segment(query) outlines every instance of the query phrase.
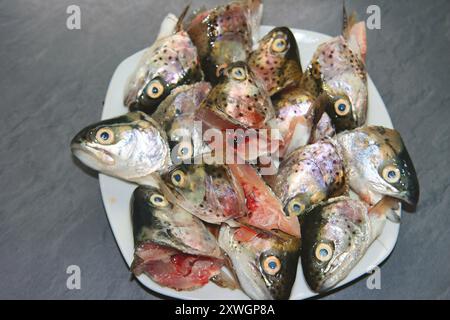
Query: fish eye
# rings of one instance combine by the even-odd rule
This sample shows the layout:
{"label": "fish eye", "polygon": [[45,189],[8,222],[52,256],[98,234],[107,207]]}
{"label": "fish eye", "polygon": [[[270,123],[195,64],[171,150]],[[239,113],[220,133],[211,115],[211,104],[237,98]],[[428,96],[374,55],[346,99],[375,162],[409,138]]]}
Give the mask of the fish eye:
{"label": "fish eye", "polygon": [[279,259],[275,256],[267,256],[263,261],[263,268],[264,272],[270,275],[274,275],[276,274],[280,271],[281,267],[281,263]]}
{"label": "fish eye", "polygon": [[231,75],[234,79],[239,80],[245,80],[247,76],[246,77],[246,72],[244,68],[242,67],[234,67],[231,71]]}
{"label": "fish eye", "polygon": [[330,260],[332,256],[333,252],[333,251],[332,247],[328,244],[324,243],[320,243],[316,248],[315,253],[316,258],[320,261],[325,262]]}
{"label": "fish eye", "polygon": [[297,216],[301,214],[305,209],[305,205],[302,203],[296,200],[292,200],[289,204],[288,206],[288,210],[289,214],[297,215]]}
{"label": "fish eye", "polygon": [[388,165],[383,169],[382,174],[383,179],[389,183],[397,183],[400,179],[400,171],[397,167],[392,165]]}
{"label": "fish eye", "polygon": [[165,197],[159,194],[154,194],[150,196],[150,201],[154,206],[159,207],[165,207],[169,204]]}
{"label": "fish eye", "polygon": [[338,116],[346,116],[350,111],[350,105],[348,101],[343,99],[338,99],[335,103],[334,105],[335,111]]}
{"label": "fish eye", "polygon": [[180,170],[177,170],[173,172],[171,176],[171,180],[174,185],[180,187],[184,186],[185,182],[185,174],[184,172]]}
{"label": "fish eye", "polygon": [[164,87],[162,83],[158,80],[152,80],[147,86],[145,90],[147,96],[153,99],[157,99],[157,98],[161,97],[164,92]]}
{"label": "fish eye", "polygon": [[282,38],[279,38],[274,40],[271,46],[271,49],[275,52],[279,53],[284,52],[287,48],[287,42],[286,40]]}
{"label": "fish eye", "polygon": [[113,143],[114,141],[114,131],[108,128],[102,128],[98,130],[96,134],[96,139],[100,144],[104,145],[108,145]]}
{"label": "fish eye", "polygon": [[182,160],[186,160],[192,158],[193,154],[193,148],[192,143],[187,141],[183,141],[178,145],[177,152],[177,156]]}

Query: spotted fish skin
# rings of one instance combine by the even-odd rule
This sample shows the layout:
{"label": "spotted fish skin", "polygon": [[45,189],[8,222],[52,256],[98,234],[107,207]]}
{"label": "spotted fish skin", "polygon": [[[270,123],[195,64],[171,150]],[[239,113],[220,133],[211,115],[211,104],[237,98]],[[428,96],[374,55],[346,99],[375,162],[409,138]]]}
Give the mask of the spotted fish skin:
{"label": "spotted fish skin", "polygon": [[316,292],[324,292],[333,287],[349,273],[367,250],[371,242],[370,220],[368,214],[367,207],[363,202],[346,198],[336,198],[318,205],[306,214],[301,225],[303,234],[301,261],[306,281],[311,289]]}
{"label": "spotted fish skin", "polygon": [[220,228],[219,239],[219,244],[229,257],[234,265],[235,271],[242,289],[251,299],[260,300],[285,300],[289,298],[296,276],[296,272],[297,268],[301,242],[299,238],[289,236],[283,233],[270,233],[247,227],[233,228],[225,224]]}
{"label": "spotted fish skin", "polygon": [[173,34],[156,40],[154,44],[145,51],[135,71],[130,77],[126,88],[124,102],[125,106],[129,107],[131,111],[139,110],[151,115],[162,101],[168,96],[173,89],[181,85],[190,84],[203,80],[203,76],[196,48],[192,42],[187,32],[181,30]]}
{"label": "spotted fish skin", "polygon": [[248,65],[252,70],[262,81],[266,87],[267,92],[272,96],[283,89],[292,86],[298,85],[301,81],[302,71],[299,52],[295,37],[288,27],[277,27],[272,30],[260,40],[258,48],[252,52],[248,60]]}
{"label": "spotted fish skin", "polygon": [[386,128],[379,126],[368,126],[349,131],[342,132],[336,136],[336,140],[343,158],[350,188],[358,194],[362,199],[370,204],[375,204],[384,196],[389,196],[401,200],[414,207],[416,206],[419,200],[419,184],[416,172],[413,163],[399,132],[395,130]]}
{"label": "spotted fish skin", "polygon": [[385,197],[372,207],[365,202],[347,197],[338,197],[319,204],[306,213],[301,225],[303,237],[302,244],[301,262],[306,281],[312,290],[320,293],[329,290],[346,277],[364,255],[369,247],[381,234],[388,216],[392,216],[399,207],[398,200],[390,197]]}
{"label": "spotted fish skin", "polygon": [[254,39],[257,35],[262,14],[262,7],[261,0],[237,0],[210,10],[199,12],[188,24],[186,29],[198,49],[201,63],[207,80],[213,83],[217,82],[222,67],[238,61],[246,61],[252,49]]}
{"label": "spotted fish skin", "polygon": [[212,110],[225,119],[232,123],[245,128],[253,128],[257,129],[265,127],[268,121],[275,117],[275,112],[269,96],[263,85],[244,62],[238,62],[232,64],[226,68],[218,84],[213,88],[208,96],[202,104],[202,107]]}
{"label": "spotted fish skin", "polygon": [[321,89],[323,99],[321,101],[323,110],[329,115],[333,122],[337,132],[353,129],[363,125],[366,121],[368,100],[367,77],[367,71],[364,63],[358,54],[351,49],[349,44],[343,36],[339,36],[318,46],[310,64],[305,72],[311,83],[318,82]]}
{"label": "spotted fish skin", "polygon": [[173,195],[176,202],[185,209],[197,217],[206,222],[214,224],[220,224],[231,219],[242,217],[246,214],[245,205],[245,199],[242,188],[237,183],[227,167],[222,165],[193,164],[189,165],[179,165],[172,168],[170,172],[162,176],[163,180]]}
{"label": "spotted fish skin", "polygon": [[[252,52],[248,62],[249,67],[265,86],[271,97],[277,117],[270,122],[270,128],[278,130],[284,140],[278,154],[283,158],[294,150],[305,145],[311,141],[313,135],[323,137],[334,132],[325,128],[316,134],[315,126],[323,112],[316,112],[317,107],[315,102],[320,92],[318,85],[315,81],[311,81],[303,75],[299,52],[295,37],[288,27],[279,27],[272,30],[260,40],[258,49]],[[322,114],[326,117],[326,113]]]}
{"label": "spotted fish skin", "polygon": [[300,217],[312,206],[333,196],[343,195],[346,191],[345,184],[345,172],[343,160],[339,154],[334,142],[330,139],[326,139],[313,144],[297,149],[281,162],[277,175],[266,177],[266,180],[282,203],[286,215],[296,215]]}

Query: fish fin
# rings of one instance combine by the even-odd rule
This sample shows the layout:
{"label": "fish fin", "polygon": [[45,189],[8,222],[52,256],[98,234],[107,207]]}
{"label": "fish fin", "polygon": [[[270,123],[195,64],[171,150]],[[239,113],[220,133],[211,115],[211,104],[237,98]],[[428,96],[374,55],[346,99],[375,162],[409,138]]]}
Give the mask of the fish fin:
{"label": "fish fin", "polygon": [[390,210],[387,215],[387,219],[392,222],[397,224],[401,223],[401,218],[398,214],[398,213],[392,210]]}
{"label": "fish fin", "polygon": [[310,143],[315,143],[327,137],[333,137],[335,134],[335,129],[333,125],[332,126],[332,121],[328,114],[324,112],[315,125],[311,132],[311,136]]}
{"label": "fish fin", "polygon": [[366,22],[362,21],[358,22],[356,12],[353,12],[349,17],[347,14],[344,1],[343,8],[343,35],[349,45],[350,49],[356,53],[364,63],[366,59],[367,49],[367,39],[365,23]]}
{"label": "fish fin", "polygon": [[232,228],[239,228],[243,225],[241,223],[233,219],[231,219],[224,222],[224,224],[225,224]]}
{"label": "fish fin", "polygon": [[164,19],[162,23],[161,24],[157,39],[161,39],[169,36],[173,34],[175,30],[178,23],[178,19],[174,14],[170,13],[164,18]]}
{"label": "fish fin", "polygon": [[186,16],[189,11],[191,4],[191,2],[189,2],[178,18],[178,21],[175,28],[175,32],[179,32],[183,30],[183,22]]}
{"label": "fish fin", "polygon": [[354,10],[350,16],[348,16],[345,4],[345,1],[343,1],[343,34],[346,39],[347,39],[351,29],[356,24],[357,20],[356,12]]}
{"label": "fish fin", "polygon": [[239,283],[237,281],[234,276],[232,278],[228,275],[222,270],[220,270],[220,273],[212,277],[210,280],[218,286],[223,288],[227,288],[233,290],[239,289],[240,287]]}
{"label": "fish fin", "polygon": [[399,222],[400,220],[393,217],[399,218],[395,211],[399,208],[399,201],[393,198],[389,197],[385,197],[368,210],[368,215],[370,220],[371,228],[371,241],[373,241],[380,236],[384,229],[385,224],[387,219],[394,219]]}
{"label": "fish fin", "polygon": [[302,74],[302,77],[300,82],[300,86],[307,92],[312,96],[316,96],[315,97],[319,96],[322,91],[322,80],[320,71],[321,70],[316,67],[316,61],[312,61],[310,65],[306,68]]}
{"label": "fish fin", "polygon": [[387,197],[384,197],[371,208],[370,207],[369,213],[373,215],[383,216],[387,217],[393,214],[398,215],[395,211],[399,209],[399,200],[396,199],[391,197],[385,196]]}
{"label": "fish fin", "polygon": [[[312,122],[311,133],[314,133],[317,129],[319,123],[322,118],[326,112],[325,110],[326,108],[326,104],[329,102],[325,93],[320,93],[313,103],[313,106],[311,107],[309,112],[313,113],[312,114]],[[311,134],[308,143],[313,143],[314,136],[315,135]]]}
{"label": "fish fin", "polygon": [[237,288],[240,288],[240,285],[236,271],[230,258],[227,254],[224,259],[225,261],[224,265],[226,269],[230,272],[233,278],[235,283],[237,284]]}
{"label": "fish fin", "polygon": [[132,274],[132,277],[137,277],[144,273],[145,269],[145,265],[144,260],[136,255],[135,254],[132,263],[130,267],[130,270]]}
{"label": "fish fin", "polygon": [[258,233],[250,227],[242,225],[244,226],[242,226],[234,231],[234,238],[238,241],[244,242],[248,242],[250,241],[258,235]]}

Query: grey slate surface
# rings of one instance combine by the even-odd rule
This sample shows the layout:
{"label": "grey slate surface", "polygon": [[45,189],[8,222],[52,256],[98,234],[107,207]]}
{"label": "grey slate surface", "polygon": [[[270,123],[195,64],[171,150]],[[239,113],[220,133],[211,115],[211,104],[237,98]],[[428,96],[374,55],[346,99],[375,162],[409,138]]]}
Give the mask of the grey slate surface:
{"label": "grey slate surface", "polygon": [[[153,42],[162,18],[168,12],[180,13],[185,1],[170,0],[96,1],[78,0],[14,1],[0,1],[0,84],[1,100],[0,137],[0,298],[85,299],[147,299],[164,298],[146,290],[135,281],[130,281],[130,274],[116,244],[104,212],[96,176],[84,172],[74,165],[68,147],[70,139],[79,129],[100,118],[104,96],[113,71],[122,60]],[[329,295],[324,299],[426,299],[450,299],[450,169],[450,88],[450,2],[445,0],[347,1],[347,6],[365,17],[367,5],[376,4],[381,7],[382,29],[368,32],[368,70],[385,101],[395,126],[401,132],[417,169],[422,191],[420,205],[415,213],[404,215],[398,243],[393,253],[381,268],[382,290],[367,290],[365,279]],[[263,23],[271,25],[286,25],[335,35],[340,31],[341,1],[294,0],[284,1],[266,0]],[[69,32],[66,27],[66,9],[71,3],[81,6],[82,30]],[[72,264],[80,265],[82,275],[81,290],[67,290],[66,285],[66,267]],[[193,0],[193,6],[217,4],[224,1]]]}

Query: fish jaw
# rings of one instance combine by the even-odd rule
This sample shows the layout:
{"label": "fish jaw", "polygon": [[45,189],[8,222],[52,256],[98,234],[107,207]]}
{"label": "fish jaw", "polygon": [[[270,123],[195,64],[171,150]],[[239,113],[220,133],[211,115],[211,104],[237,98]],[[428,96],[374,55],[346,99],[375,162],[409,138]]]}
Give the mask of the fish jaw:
{"label": "fish jaw", "polygon": [[372,240],[371,226],[367,211],[367,207],[363,202],[344,197],[332,199],[313,208],[305,217],[301,225],[304,236],[302,240],[302,251],[301,256],[302,268],[308,285],[313,291],[321,293],[331,289],[346,277],[365,253]]}
{"label": "fish jaw", "polygon": [[[281,300],[288,299],[296,276],[296,272],[300,248],[300,239],[282,234],[276,235],[245,227],[233,228],[227,225],[222,225],[219,235],[219,243],[223,250],[227,253],[233,264],[241,287],[246,294],[251,298],[257,300]],[[270,259],[275,256],[280,266],[278,273],[272,274],[267,270],[266,259]],[[243,236],[242,233],[249,234],[251,236]]]}
{"label": "fish jaw", "polygon": [[[419,198],[419,183],[414,166],[403,141],[399,133],[395,130],[377,126],[368,126],[339,134],[336,138],[337,143],[344,159],[349,184],[351,188],[370,204],[372,205],[379,201],[383,196],[389,196],[401,200],[414,207],[417,205]],[[386,172],[390,167],[398,176],[398,181],[392,181],[386,176]]]}
{"label": "fish jaw", "polygon": [[[134,191],[131,203],[132,222],[135,246],[136,247],[146,243],[154,243],[175,249],[188,254],[222,258],[222,254],[215,238],[201,221],[180,207],[169,202],[170,200],[161,189],[140,186]],[[155,204],[154,200],[155,195],[164,201]]]}
{"label": "fish jaw", "polygon": [[[169,147],[166,135],[160,126],[151,118],[140,112],[133,112],[122,116],[102,121],[87,127],[79,132],[71,141],[71,150],[74,156],[80,160],[83,164],[96,171],[128,181],[134,182],[147,177],[158,171],[165,171],[171,162]],[[101,136],[109,138],[101,141]]]}

